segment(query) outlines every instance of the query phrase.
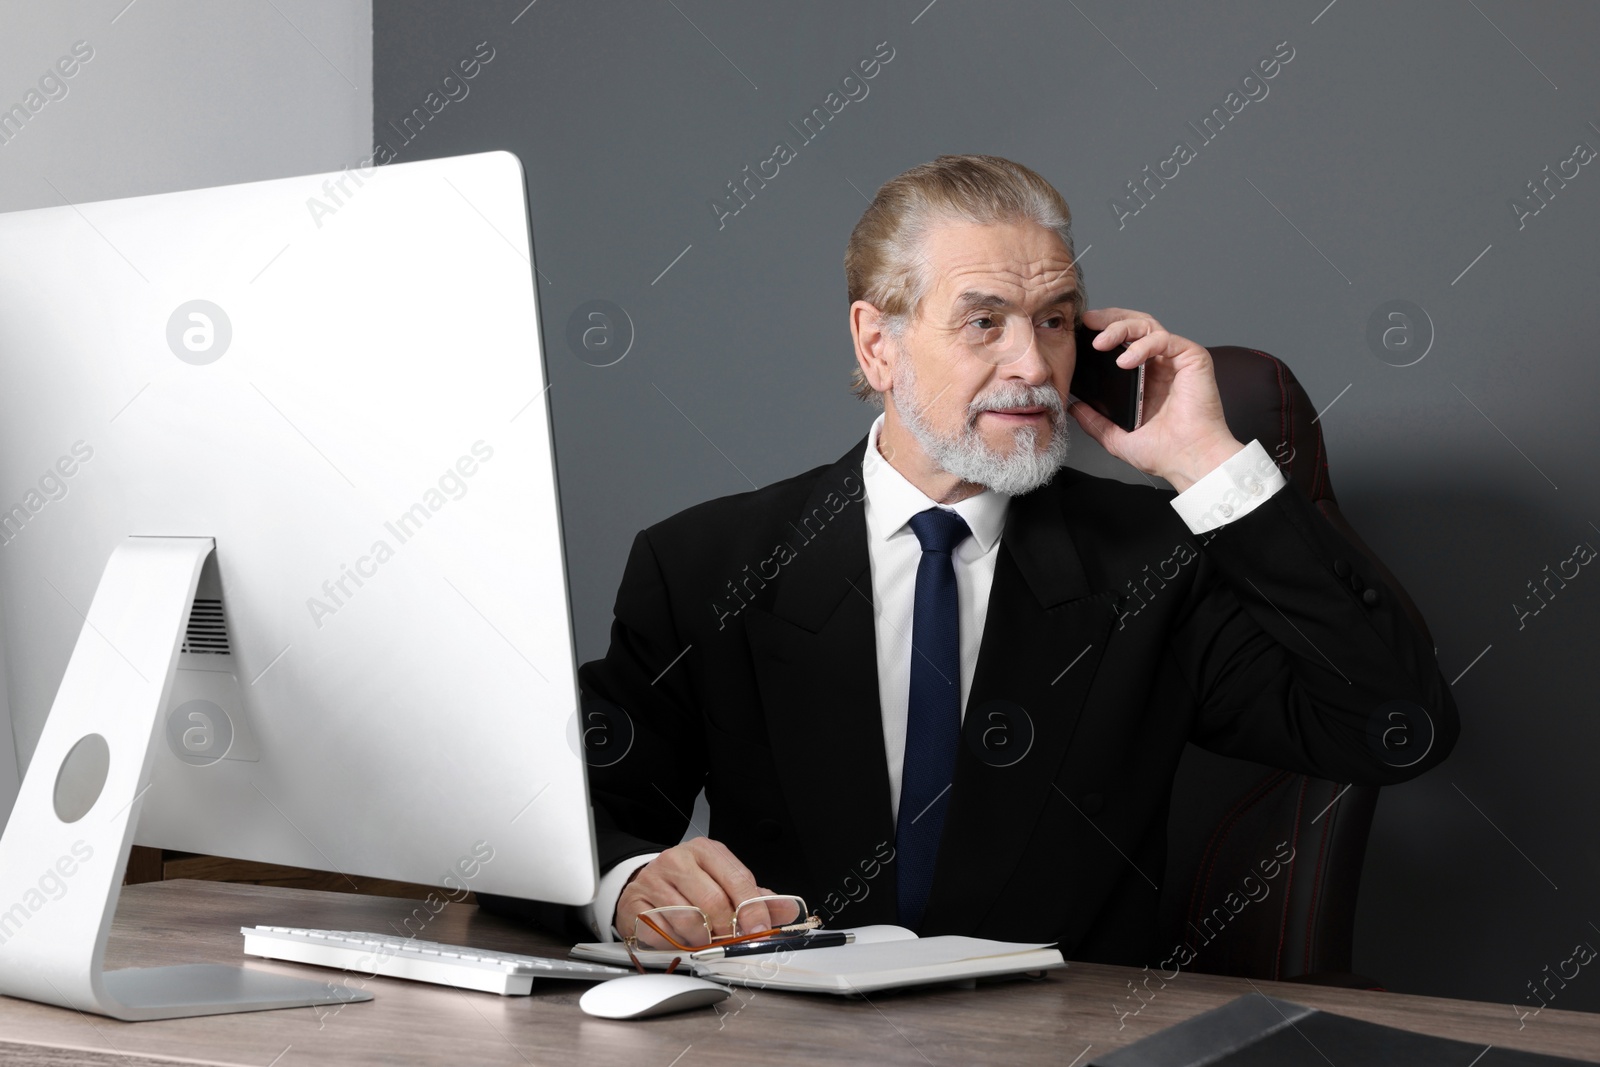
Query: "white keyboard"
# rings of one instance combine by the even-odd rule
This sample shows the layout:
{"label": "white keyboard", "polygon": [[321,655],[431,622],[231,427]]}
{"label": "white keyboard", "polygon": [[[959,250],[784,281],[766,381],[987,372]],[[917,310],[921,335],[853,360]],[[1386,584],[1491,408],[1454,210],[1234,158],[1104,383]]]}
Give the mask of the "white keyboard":
{"label": "white keyboard", "polygon": [[322,930],[260,925],[242,928],[245,954],[343,969],[362,977],[376,975],[402,978],[508,995],[529,995],[534,977],[599,981],[634,973],[628,969],[609,965],[469,948],[369,932]]}

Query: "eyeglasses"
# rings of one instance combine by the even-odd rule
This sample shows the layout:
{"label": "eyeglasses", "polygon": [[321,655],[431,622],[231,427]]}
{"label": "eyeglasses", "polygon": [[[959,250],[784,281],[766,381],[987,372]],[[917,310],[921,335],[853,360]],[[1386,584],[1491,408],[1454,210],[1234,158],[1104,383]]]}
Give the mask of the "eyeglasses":
{"label": "eyeglasses", "polygon": [[[810,912],[803,898],[791,895],[768,895],[755,897],[738,904],[730,921],[730,934],[719,936],[713,934],[711,921],[702,909],[691,905],[669,906],[647,910],[637,915],[632,935],[623,939],[631,954],[638,947],[641,937],[653,934],[672,949],[687,952],[735,944],[756,939],[803,932],[821,927],[823,920]],[[697,944],[685,943],[702,933],[704,938]]]}

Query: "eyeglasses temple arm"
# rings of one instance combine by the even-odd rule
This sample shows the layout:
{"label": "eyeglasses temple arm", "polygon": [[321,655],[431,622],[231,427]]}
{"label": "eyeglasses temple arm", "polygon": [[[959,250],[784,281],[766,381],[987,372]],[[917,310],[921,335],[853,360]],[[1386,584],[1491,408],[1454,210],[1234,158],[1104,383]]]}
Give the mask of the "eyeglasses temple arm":
{"label": "eyeglasses temple arm", "polygon": [[672,947],[681,951],[693,951],[689,947],[681,944],[663,929],[648,915],[640,914],[635,921],[645,923],[652,930],[666,941]]}

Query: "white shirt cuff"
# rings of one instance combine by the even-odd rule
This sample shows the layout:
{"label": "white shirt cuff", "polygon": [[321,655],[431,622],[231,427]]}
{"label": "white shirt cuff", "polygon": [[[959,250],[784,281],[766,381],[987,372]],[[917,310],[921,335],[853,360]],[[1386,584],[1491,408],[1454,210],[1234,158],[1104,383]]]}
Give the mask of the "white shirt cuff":
{"label": "white shirt cuff", "polygon": [[581,917],[600,942],[612,942],[620,940],[611,923],[621,893],[633,873],[654,859],[660,853],[647,853],[624,860],[614,866],[600,878],[594,902],[581,909]]}
{"label": "white shirt cuff", "polygon": [[1258,440],[1252,441],[1169,502],[1193,533],[1199,534],[1237,520],[1254,509],[1287,484],[1287,480]]}

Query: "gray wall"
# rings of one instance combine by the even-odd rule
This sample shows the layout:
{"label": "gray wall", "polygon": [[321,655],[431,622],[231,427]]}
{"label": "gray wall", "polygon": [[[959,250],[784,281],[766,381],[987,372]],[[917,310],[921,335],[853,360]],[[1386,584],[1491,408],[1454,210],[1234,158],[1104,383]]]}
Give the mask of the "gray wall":
{"label": "gray wall", "polygon": [[[113,0],[46,4],[25,0],[0,0],[0,109],[24,108],[21,117],[0,112],[0,211],[54,206],[339,169],[368,155],[372,122],[372,10],[367,0],[280,0],[244,4],[181,0]],[[12,730],[0,684],[0,826],[14,798]],[[37,738],[43,723],[16,724],[16,733]]]}
{"label": "gray wall", "polygon": [[[1320,407],[1344,511],[1424,608],[1465,721],[1451,762],[1418,782],[1385,791],[1365,872],[1356,964],[1394,989],[1516,1002],[1581,939],[1600,945],[1600,860],[1593,638],[1600,629],[1600,582],[1586,566],[1534,616],[1526,585],[1599,538],[1594,291],[1600,175],[1588,164],[1520,227],[1509,201],[1583,142],[1600,148],[1600,78],[1593,63],[1600,11],[1575,2],[1526,8],[1496,0],[1391,6],[1363,0],[1195,5],[883,3],[760,5],[714,0],[653,4],[379,2],[375,15],[377,86],[366,3],[214,4],[160,0],[51,6],[0,2],[0,105],[18,102],[79,39],[96,53],[0,152],[0,211],[333,169],[367,155],[374,128],[405,160],[497,148],[516,150],[528,169],[581,658],[603,653],[614,591],[633,532],[682,507],[833,460],[863,433],[872,413],[845,394],[850,355],[840,258],[848,232],[878,183],[943,151],[993,152],[1023,161],[1053,180],[1072,202],[1092,301],[1144,309],[1201,343],[1251,343],[1286,358]],[[1368,318],[1394,298],[1425,308],[1435,339],[1421,362],[1377,358],[1367,341]],[[622,306],[636,336],[620,363],[568,347],[566,321],[591,299]],[[1295,56],[1210,144],[1190,132],[1282,40]],[[884,40],[895,56],[809,144],[791,129]],[[405,145],[389,127],[440,89],[448,67],[487,41],[495,57]],[[720,229],[709,202],[784,139],[798,156]],[[1186,138],[1199,155],[1121,227],[1109,201]],[[1600,1009],[1600,978],[1583,971],[1551,1007]],[[1103,474],[1118,469],[1079,434],[1073,464]]]}
{"label": "gray wall", "polygon": [[[1600,9],[1584,4],[1309,2],[995,4],[941,2],[754,4],[724,0],[480,5],[406,0],[376,7],[376,125],[411,111],[451,63],[487,40],[497,58],[401,152],[402,160],[508,147],[527,164],[581,658],[603,654],[616,584],[634,531],[692,503],[784,477],[837,457],[863,433],[872,414],[845,392],[851,360],[840,257],[869,193],[895,173],[944,152],[991,152],[1023,161],[1055,182],[1075,207],[1091,302],[1141,308],[1201,343],[1250,343],[1284,357],[1322,408],[1334,483],[1348,517],[1399,576],[1427,615],[1465,721],[1461,744],[1444,768],[1382,796],[1362,889],[1356,966],[1397,989],[1535,1006],[1524,988],[1586,940],[1600,946],[1600,864],[1594,635],[1600,631],[1600,568],[1586,567],[1520,628],[1513,604],[1583,541],[1600,548],[1595,310],[1600,163],[1589,164],[1521,227],[1507,202],[1583,142],[1600,148]],[[580,359],[566,340],[568,318],[591,299],[624,307],[636,333],[626,359],[602,368]],[[1369,317],[1395,298],[1424,308],[1434,336],[1424,359],[1375,354],[1367,339]],[[807,145],[790,129],[884,40],[894,59]],[[1283,40],[1295,55],[1209,145],[1190,130]],[[798,156],[721,229],[709,202],[784,139]],[[1185,138],[1198,156],[1122,226],[1109,201]],[[1600,1009],[1600,974],[1582,972],[1550,1006]],[[1102,474],[1116,467],[1078,434],[1074,463]]]}
{"label": "gray wall", "polygon": [[22,124],[21,133],[0,125],[0,210],[7,211],[218,185],[336,169],[367,155],[372,119],[371,5],[365,0],[287,0],[226,4],[194,0],[116,0],[55,4],[0,0],[0,108],[20,103],[80,40],[94,53],[60,88],[38,93],[44,104]]}

